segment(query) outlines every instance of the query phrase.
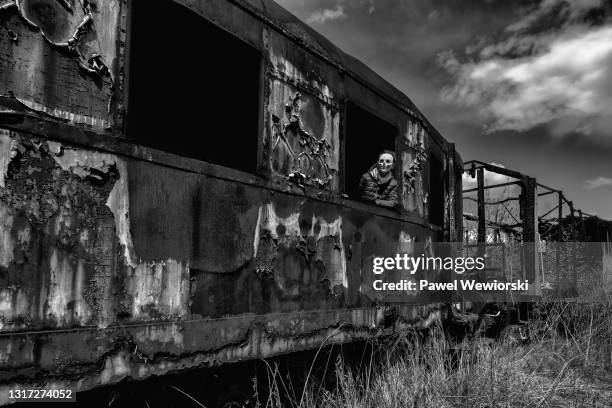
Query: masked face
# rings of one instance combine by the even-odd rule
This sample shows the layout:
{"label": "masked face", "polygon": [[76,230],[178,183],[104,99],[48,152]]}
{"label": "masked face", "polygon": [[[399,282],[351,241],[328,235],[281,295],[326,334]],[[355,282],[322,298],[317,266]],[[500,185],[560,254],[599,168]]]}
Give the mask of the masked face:
{"label": "masked face", "polygon": [[385,177],[393,168],[394,164],[394,160],[392,155],[387,153],[384,153],[380,155],[377,166],[378,172],[381,176]]}

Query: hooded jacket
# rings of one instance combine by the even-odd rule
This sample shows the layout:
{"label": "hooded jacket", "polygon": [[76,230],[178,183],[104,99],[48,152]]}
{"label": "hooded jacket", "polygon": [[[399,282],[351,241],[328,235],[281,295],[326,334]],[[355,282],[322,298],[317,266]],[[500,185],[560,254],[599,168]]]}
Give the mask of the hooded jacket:
{"label": "hooded jacket", "polygon": [[377,177],[372,175],[372,169],[376,168],[375,164],[365,173],[362,176],[359,183],[359,190],[361,195],[361,199],[382,206],[389,208],[393,208],[397,207],[399,203],[398,192],[398,184],[393,176],[386,182],[380,183]]}

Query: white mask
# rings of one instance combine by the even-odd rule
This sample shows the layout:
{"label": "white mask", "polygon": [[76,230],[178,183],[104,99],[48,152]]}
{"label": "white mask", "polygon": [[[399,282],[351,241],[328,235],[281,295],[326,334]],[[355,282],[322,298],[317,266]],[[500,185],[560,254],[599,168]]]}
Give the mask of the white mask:
{"label": "white mask", "polygon": [[388,153],[385,153],[381,154],[377,163],[377,167],[379,175],[383,177],[384,177],[393,169],[394,163],[394,159],[392,155]]}

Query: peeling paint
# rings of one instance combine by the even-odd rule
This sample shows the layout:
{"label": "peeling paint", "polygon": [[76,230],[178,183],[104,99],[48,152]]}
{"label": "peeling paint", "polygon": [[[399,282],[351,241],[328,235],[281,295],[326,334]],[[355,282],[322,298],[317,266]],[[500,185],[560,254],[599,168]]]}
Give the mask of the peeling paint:
{"label": "peeling paint", "polygon": [[[317,245],[317,259],[321,260],[325,266],[325,273],[321,279],[329,281],[331,290],[338,285],[348,289],[348,284],[346,270],[346,260],[342,236],[342,218],[338,217],[334,222],[328,223],[319,216],[318,221],[320,227],[318,235],[316,239]],[[311,233],[315,230],[312,228]]]}
{"label": "peeling paint", "polygon": [[5,187],[5,179],[10,161],[11,161],[15,154],[14,150],[15,146],[15,142],[13,138],[10,137],[11,132],[7,130],[0,129],[0,187],[3,188]]}
{"label": "peeling paint", "polygon": [[[39,29],[43,37],[51,44],[59,48],[64,49],[71,53],[73,57],[84,71],[97,77],[110,76],[110,71],[101,59],[100,54],[93,53],[89,56],[84,56],[81,45],[82,40],[90,31],[94,24],[94,13],[97,8],[96,3],[89,0],[83,0],[78,7],[67,9],[62,2],[55,0],[17,0],[16,4],[21,17],[32,27]],[[44,2],[44,8],[39,4]]]}
{"label": "peeling paint", "polygon": [[431,258],[435,257],[434,249],[433,240],[431,235],[428,235],[425,242],[424,251],[427,256]]}
{"label": "peeling paint", "polygon": [[408,122],[407,133],[405,137],[409,145],[413,147],[418,147],[423,148],[425,143],[426,137],[426,131],[423,125],[419,121],[411,118]]}
{"label": "peeling paint", "polygon": [[189,288],[189,265],[169,259],[164,262],[153,263],[149,264],[143,263],[136,266],[129,281],[129,292],[133,295],[132,315],[137,318],[149,319],[160,315],[176,317],[183,317],[188,314]]}
{"label": "peeling paint", "polygon": [[66,120],[76,124],[83,124],[98,128],[106,128],[110,126],[110,122],[106,119],[98,118],[86,115],[77,114],[54,107],[50,107],[33,101],[28,99],[19,97],[18,99],[22,104],[36,112],[42,112],[57,118]]}
{"label": "peeling paint", "polygon": [[336,107],[335,98],[328,85],[322,82],[321,78],[314,78],[295,66],[291,61],[283,57],[275,48],[270,48],[269,54],[269,58],[271,65],[271,75],[287,82],[296,84],[314,94],[325,103]]}
{"label": "peeling paint", "polygon": [[[328,156],[332,145],[322,136],[316,137],[306,129],[301,117],[301,110],[302,104],[301,95],[298,91],[285,106],[285,113],[284,117],[273,116],[274,139],[272,150],[276,150],[280,142],[285,147],[291,156],[292,166],[288,178],[299,183],[310,181],[321,186],[327,185],[332,178],[328,164]],[[297,142],[294,140],[290,138],[297,138]],[[299,146],[300,151],[295,150]]]}
{"label": "peeling paint", "polygon": [[[324,218],[313,215],[310,221],[310,228],[303,231],[300,227],[300,211],[295,212],[286,217],[277,216],[273,203],[269,203],[259,208],[257,226],[253,244],[256,263],[256,271],[274,274],[273,263],[280,247],[301,252],[307,260],[311,259],[322,263],[325,273],[320,277],[320,281],[328,281],[331,289],[337,286],[348,287],[346,260],[342,234],[342,217],[328,223]],[[265,250],[260,252],[261,245],[265,245]],[[283,280],[278,277],[277,281],[282,285]],[[282,235],[277,232],[283,230]]]}
{"label": "peeling paint", "polygon": [[275,173],[282,175],[290,182],[301,187],[308,185],[324,188],[336,188],[338,183],[336,176],[338,169],[339,145],[339,112],[322,103],[311,95],[297,91],[292,87],[277,80],[271,80],[270,85],[272,89],[269,105],[268,133],[270,138],[271,160],[270,166]]}
{"label": "peeling paint", "polygon": [[423,180],[424,164],[427,158],[425,154],[421,149],[413,148],[412,151],[402,151],[403,181],[402,202],[405,209],[409,211],[415,211],[421,216],[425,216],[426,208],[427,193],[424,191]]}
{"label": "peeling paint", "polygon": [[417,150],[415,147],[414,159],[409,163],[408,168],[404,171],[405,189],[404,189],[406,193],[413,193],[416,187],[417,176],[419,176],[423,170],[423,164],[427,161],[427,157],[426,153],[421,150]]}
{"label": "peeling paint", "polygon": [[397,254],[414,254],[414,248],[415,238],[410,235],[404,231],[400,231],[397,248]]}
{"label": "peeling paint", "polygon": [[[272,264],[276,256],[279,244],[287,247],[291,246],[291,243],[298,241],[301,234],[299,223],[299,212],[292,213],[287,217],[279,217],[276,213],[274,206],[271,202],[259,208],[258,212],[258,216],[253,243],[255,264],[257,273],[273,273],[273,268]],[[284,233],[279,238],[279,225],[284,229]]]}
{"label": "peeling paint", "polygon": [[[55,142],[46,143],[24,134],[16,134],[12,136],[14,157],[8,165],[4,185],[0,190],[0,240],[3,244],[0,253],[1,266],[7,269],[2,278],[7,282],[15,282],[2,295],[13,309],[1,308],[0,321],[6,329],[34,328],[42,324],[54,326],[86,325],[96,322],[102,327],[114,318],[110,287],[111,281],[108,251],[113,245],[105,233],[104,221],[112,216],[99,201],[109,193],[116,173],[112,157],[85,150],[72,149]],[[41,242],[46,242],[45,248],[41,248]]]}
{"label": "peeling paint", "polygon": [[261,231],[265,231],[273,240],[277,241],[279,240],[278,229],[279,225],[284,227],[283,241],[279,243],[289,244],[289,242],[299,238],[301,234],[299,223],[299,212],[293,213],[286,217],[279,217],[276,213],[273,203],[269,203],[259,208],[258,213],[258,226],[255,230],[254,244],[254,256],[257,257],[258,253]]}
{"label": "peeling paint", "polygon": [[92,170],[100,171],[104,173],[108,172],[110,166],[114,165],[118,160],[115,155],[80,149],[66,148],[62,148],[61,144],[53,141],[47,141],[50,152],[53,152],[53,157],[63,170],[72,172],[82,178],[94,176]]}
{"label": "peeling paint", "polygon": [[63,148],[59,142],[47,141],[49,149],[53,154],[53,158],[63,170],[72,172],[82,178],[92,176],[92,170],[104,172],[108,172],[110,166],[116,166],[119,173],[119,178],[113,187],[105,205],[113,212],[117,235],[124,250],[124,256],[127,264],[132,267],[136,267],[137,263],[133,247],[132,238],[130,232],[129,207],[129,195],[127,181],[127,163],[115,155],[79,149]]}
{"label": "peeling paint", "polygon": [[[68,257],[60,255],[57,250],[53,250],[50,260],[50,278],[46,308],[47,318],[54,320],[63,325],[72,321],[76,321],[82,324],[86,324],[91,318],[91,311],[82,295],[85,281],[84,265],[80,260],[75,268],[71,265]],[[65,313],[68,311],[72,312],[69,314]]]}
{"label": "peeling paint", "polygon": [[3,94],[15,98],[45,119],[47,115],[75,124],[83,124],[94,128],[107,130],[113,126],[115,118],[113,104],[116,100],[113,90],[115,68],[118,64],[117,52],[126,44],[118,41],[121,2],[113,0],[95,1],[70,1],[71,9],[64,7],[61,0],[22,0],[12,2],[0,1],[3,23],[0,30],[4,39],[0,52],[0,78]]}
{"label": "peeling paint", "polygon": [[[20,288],[13,286],[0,290],[0,316],[7,320],[11,320],[23,316],[27,315],[29,303],[28,301],[27,294]],[[4,325],[2,321],[0,321],[0,329],[4,329]]]}
{"label": "peeling paint", "polygon": [[122,159],[115,162],[119,171],[120,177],[111,191],[106,204],[113,213],[116,227],[116,232],[120,242],[124,249],[124,256],[127,264],[132,267],[136,267],[136,258],[133,245],[132,238],[130,231],[129,206],[129,195],[127,181],[127,165]]}
{"label": "peeling paint", "polygon": [[0,203],[0,266],[7,268],[13,260],[14,248],[13,240],[11,234],[13,223],[13,217],[9,208],[2,203]]}
{"label": "peeling paint", "polygon": [[[106,205],[113,214],[116,236],[121,246],[125,262],[129,268],[127,282],[127,295],[131,300],[130,314],[132,318],[149,320],[161,316],[183,317],[188,315],[189,287],[189,264],[171,259],[165,261],[152,263],[137,259],[134,250],[130,228],[127,165],[125,161],[114,155],[79,149],[68,148],[56,142],[48,141],[48,146],[53,158],[64,171],[68,171],[83,179],[99,178],[98,174],[109,172],[113,165],[117,170],[119,176],[109,194]],[[107,302],[102,302],[102,319],[97,323],[103,327],[113,321],[112,310],[108,310]],[[107,278],[99,277],[97,285],[104,288],[110,283]],[[65,310],[65,305],[60,302],[52,302],[50,306],[56,306],[56,310]],[[56,221],[61,224],[71,219],[65,219],[60,215]],[[103,293],[107,293],[110,289],[103,289]],[[267,222],[275,222],[272,218]],[[65,288],[60,284],[61,290]],[[67,269],[65,264],[63,270]]]}
{"label": "peeling paint", "polygon": [[174,324],[173,325],[160,327],[158,326],[150,326],[136,335],[136,341],[142,343],[154,343],[171,344],[180,347],[183,345],[184,339],[183,333],[178,325]]}
{"label": "peeling paint", "polygon": [[104,368],[100,374],[99,380],[99,384],[102,385],[118,382],[129,374],[130,368],[129,357],[124,354],[126,353],[118,353],[118,354],[111,356],[106,357]]}

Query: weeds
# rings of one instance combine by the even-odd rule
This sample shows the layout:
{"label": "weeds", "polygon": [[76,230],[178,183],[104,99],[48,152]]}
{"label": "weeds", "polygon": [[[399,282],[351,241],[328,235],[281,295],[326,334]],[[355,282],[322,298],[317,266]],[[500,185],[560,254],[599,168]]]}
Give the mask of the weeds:
{"label": "weeds", "polygon": [[512,407],[531,408],[554,407],[612,407],[612,300],[609,296],[590,303],[544,303],[536,305],[533,318],[528,325],[531,340],[523,345],[515,341],[507,329],[499,340],[472,338],[460,344],[452,344],[440,329],[434,329],[425,337],[415,333],[406,333],[389,338],[377,345],[379,357],[358,368],[352,367],[340,358],[335,363],[335,386],[325,387],[308,377],[306,390],[296,398],[283,398],[281,390],[287,389],[271,367],[270,378],[273,385],[267,400],[255,403],[260,407],[312,408],[316,407],[383,408],[407,407],[416,408],[472,407],[477,408]]}

